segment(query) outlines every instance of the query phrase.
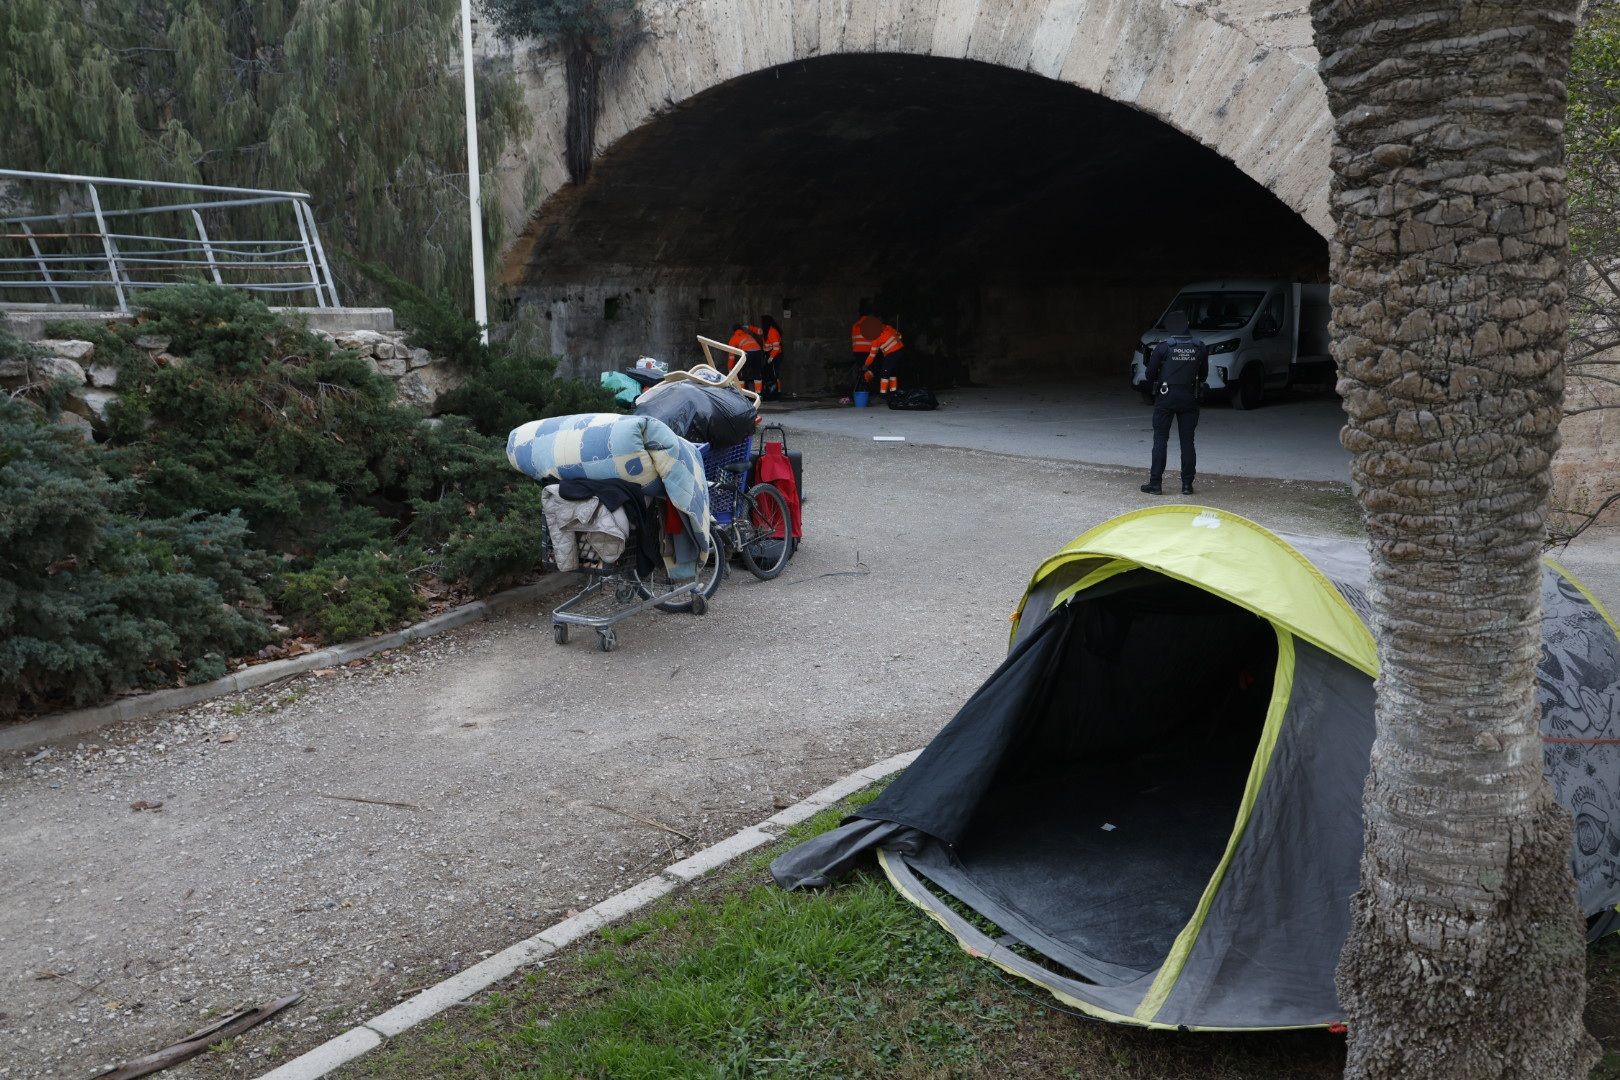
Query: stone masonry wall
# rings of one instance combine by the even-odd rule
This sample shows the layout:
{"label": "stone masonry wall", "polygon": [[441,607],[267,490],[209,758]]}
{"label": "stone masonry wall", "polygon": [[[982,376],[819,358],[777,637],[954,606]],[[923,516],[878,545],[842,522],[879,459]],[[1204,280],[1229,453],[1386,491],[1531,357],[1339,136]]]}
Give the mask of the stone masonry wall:
{"label": "stone masonry wall", "polygon": [[[598,153],[679,102],[738,76],[782,64],[841,54],[894,53],[974,60],[1031,72],[1087,89],[1154,115],[1218,152],[1272,191],[1325,236],[1330,227],[1327,202],[1331,123],[1311,41],[1307,5],[1296,0],[990,0],[853,0],[836,6],[811,0],[720,0],[702,4],[681,0],[648,0],[643,5],[648,35],[613,79],[605,80],[597,141]],[[521,222],[568,181],[562,150],[566,94],[560,57],[552,50],[515,47],[481,34],[480,51],[517,65],[530,113],[541,121],[511,149],[493,193],[507,221]],[[527,240],[520,236],[508,254],[519,263],[527,262]]]}

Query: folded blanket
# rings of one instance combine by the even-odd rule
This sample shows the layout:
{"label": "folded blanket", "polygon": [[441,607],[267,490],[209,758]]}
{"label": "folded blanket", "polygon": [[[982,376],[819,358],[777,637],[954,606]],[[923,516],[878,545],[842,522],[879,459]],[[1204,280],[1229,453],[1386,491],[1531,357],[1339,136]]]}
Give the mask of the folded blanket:
{"label": "folded blanket", "polygon": [[630,531],[629,519],[623,508],[610,510],[596,497],[575,501],[563,498],[554,487],[542,488],[542,509],[551,538],[557,568],[561,571],[578,570],[580,563],[580,543],[588,544],[604,566],[615,563],[624,551]]}
{"label": "folded blanket", "polygon": [[[700,562],[709,552],[711,519],[708,488],[699,448],[675,434],[665,423],[650,417],[609,414],[577,414],[526,423],[509,433],[506,456],[515,469],[539,481],[620,479],[644,488],[658,488],[681,515],[700,548]],[[696,567],[689,563],[671,567],[673,577],[689,578]]]}

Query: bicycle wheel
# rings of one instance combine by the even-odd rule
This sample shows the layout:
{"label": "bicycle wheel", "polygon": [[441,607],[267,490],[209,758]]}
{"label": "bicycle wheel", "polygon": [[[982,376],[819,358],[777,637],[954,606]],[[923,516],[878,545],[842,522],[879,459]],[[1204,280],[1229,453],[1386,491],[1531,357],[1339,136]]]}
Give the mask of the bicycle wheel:
{"label": "bicycle wheel", "polygon": [[[701,582],[700,593],[706,600],[716,592],[727,571],[730,547],[719,527],[714,527],[710,534],[714,548],[707,561],[700,569],[698,575]],[[658,610],[673,613],[688,613],[694,608],[689,597],[678,601],[670,601],[655,605]],[[667,588],[667,578],[661,569],[656,576]]]}
{"label": "bicycle wheel", "polygon": [[759,484],[749,490],[738,513],[746,511],[745,527],[749,535],[741,550],[744,565],[760,580],[769,580],[779,575],[785,567],[791,555],[792,544],[790,511],[786,499],[776,487],[770,484]]}

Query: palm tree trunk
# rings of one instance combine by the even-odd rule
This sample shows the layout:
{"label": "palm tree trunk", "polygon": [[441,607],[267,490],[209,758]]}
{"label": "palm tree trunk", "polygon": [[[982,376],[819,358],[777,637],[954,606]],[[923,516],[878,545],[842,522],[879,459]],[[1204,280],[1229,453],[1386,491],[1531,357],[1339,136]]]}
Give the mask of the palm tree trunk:
{"label": "palm tree trunk", "polygon": [[1539,560],[1563,390],[1565,210],[1562,129],[1575,2],[1312,0],[1311,10],[1337,136],[1333,159],[1335,353],[1348,423],[1343,433],[1369,532],[1380,659],[1376,738],[1365,796],[1366,847],[1337,985],[1349,1028],[1348,1078],[1585,1078],[1597,1053],[1580,1020],[1585,996],[1583,930],[1570,871],[1571,826],[1543,779],[1534,681],[1540,651]]}

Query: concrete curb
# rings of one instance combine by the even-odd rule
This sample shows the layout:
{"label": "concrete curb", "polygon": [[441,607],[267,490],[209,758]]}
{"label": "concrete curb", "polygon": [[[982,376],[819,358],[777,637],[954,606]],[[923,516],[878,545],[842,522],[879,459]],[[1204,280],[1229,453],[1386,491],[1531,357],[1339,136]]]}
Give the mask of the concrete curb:
{"label": "concrete curb", "polygon": [[344,1032],[287,1063],[261,1075],[260,1080],[317,1080],[401,1033],[476,995],[495,983],[614,922],[639,911],[670,892],[735,859],[777,839],[789,826],[802,822],[852,794],[905,768],[922,752],[918,750],[894,756],[852,773],[754,826],[749,827],[566,920],[544,930],[419,993],[387,1011]]}
{"label": "concrete curb", "polygon": [[319,668],[334,667],[483,619],[490,618],[524,602],[546,597],[578,583],[578,574],[551,574],[539,583],[517,587],[459,607],[395,632],[329,647],[299,656],[249,667],[212,682],[134,696],[97,707],[54,714],[0,729],[0,752],[67,740],[103,727],[251,689]]}

